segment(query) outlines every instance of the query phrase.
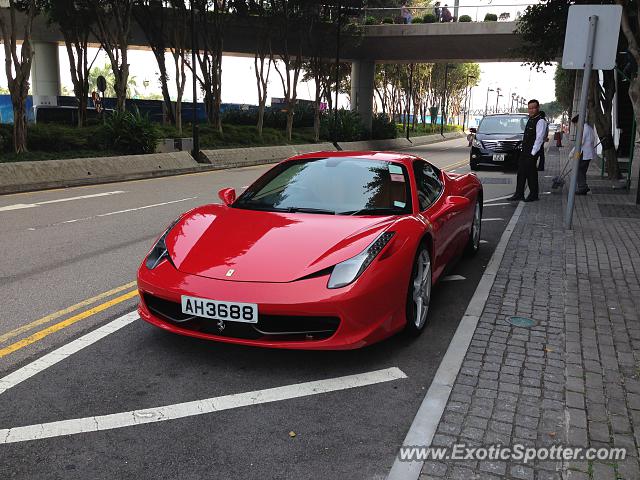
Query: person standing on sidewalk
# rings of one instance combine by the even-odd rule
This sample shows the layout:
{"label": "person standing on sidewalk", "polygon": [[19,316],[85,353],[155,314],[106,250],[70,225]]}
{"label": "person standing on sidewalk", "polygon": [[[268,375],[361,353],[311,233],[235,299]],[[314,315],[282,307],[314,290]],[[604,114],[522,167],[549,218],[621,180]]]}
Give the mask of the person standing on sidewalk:
{"label": "person standing on sidewalk", "polygon": [[[586,176],[591,160],[595,159],[596,155],[595,144],[595,133],[593,128],[586,120],[585,122],[583,132],[580,160],[577,175],[577,186],[576,195],[586,195],[590,189],[588,186]],[[571,119],[572,123],[577,124],[580,115],[577,115]],[[575,146],[570,153],[570,158],[573,157],[575,150]]]}
{"label": "person standing on sidewalk", "polygon": [[[544,171],[545,169],[545,152],[544,143],[540,150],[538,166],[538,171]],[[549,133],[549,128],[548,123],[546,119],[546,115],[544,111],[541,111],[540,114],[541,118],[545,119],[546,125],[545,137],[544,141],[545,143],[549,141],[548,135]]]}
{"label": "person standing on sidewalk", "polygon": [[[538,100],[533,99],[528,102],[528,110],[529,118],[525,128],[523,143],[518,163],[517,183],[516,192],[508,199],[512,201],[518,201],[522,200],[529,202],[538,200],[538,178],[537,161],[540,151],[543,146],[546,130],[546,121],[540,116],[540,106]],[[528,184],[530,194],[525,199],[524,194],[525,188],[525,184]]]}
{"label": "person standing on sidewalk", "polygon": [[435,2],[434,9],[434,13],[437,22],[441,22],[441,11],[440,2]]}

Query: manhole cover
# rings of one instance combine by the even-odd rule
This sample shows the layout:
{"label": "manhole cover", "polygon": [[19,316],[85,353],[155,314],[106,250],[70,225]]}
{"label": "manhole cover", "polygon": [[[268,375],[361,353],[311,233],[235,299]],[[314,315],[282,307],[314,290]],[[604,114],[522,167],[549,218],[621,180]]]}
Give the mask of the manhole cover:
{"label": "manhole cover", "polygon": [[511,178],[498,177],[484,177],[480,178],[482,184],[509,184],[513,183]]}
{"label": "manhole cover", "polygon": [[633,205],[629,204],[598,204],[599,211],[602,217],[630,218],[640,219],[640,206]]}
{"label": "manhole cover", "polygon": [[535,320],[529,318],[523,317],[519,317],[515,316],[517,317],[510,317],[507,319],[508,323],[509,323],[514,326],[521,327],[530,328],[536,325],[536,324]]}

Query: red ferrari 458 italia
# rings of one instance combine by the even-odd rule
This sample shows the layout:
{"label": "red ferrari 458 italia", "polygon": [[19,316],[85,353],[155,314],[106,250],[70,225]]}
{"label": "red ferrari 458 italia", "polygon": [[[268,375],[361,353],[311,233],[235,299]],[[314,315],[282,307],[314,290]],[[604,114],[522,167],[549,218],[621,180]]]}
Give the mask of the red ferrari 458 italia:
{"label": "red ferrari 458 italia", "polygon": [[138,272],[140,318],[167,331],[204,339],[255,346],[297,349],[352,349],[372,344],[403,330],[419,335],[426,323],[432,288],[448,264],[465,251],[475,254],[480,244],[483,187],[474,174],[450,174],[415,156],[396,152],[317,152],[293,157],[274,166],[237,197],[231,187],[218,192],[223,204],[202,205],[182,215],[168,227],[145,258]]}

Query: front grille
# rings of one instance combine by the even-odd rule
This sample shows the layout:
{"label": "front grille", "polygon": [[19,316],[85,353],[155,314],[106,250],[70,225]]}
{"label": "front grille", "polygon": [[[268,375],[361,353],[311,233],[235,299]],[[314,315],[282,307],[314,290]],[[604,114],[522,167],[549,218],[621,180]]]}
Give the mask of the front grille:
{"label": "front grille", "polygon": [[521,142],[517,141],[513,141],[501,140],[502,141],[494,140],[483,140],[482,143],[485,149],[500,153],[508,152],[519,149]]}
{"label": "front grille", "polygon": [[267,315],[258,313],[258,322],[254,324],[228,321],[224,322],[224,329],[220,331],[218,321],[202,317],[186,315],[181,312],[181,304],[144,293],[143,295],[146,305],[153,314],[171,323],[180,328],[219,336],[246,339],[261,339],[275,341],[319,340],[328,338],[334,334],[338,328],[340,321],[339,317],[323,316],[311,316]]}

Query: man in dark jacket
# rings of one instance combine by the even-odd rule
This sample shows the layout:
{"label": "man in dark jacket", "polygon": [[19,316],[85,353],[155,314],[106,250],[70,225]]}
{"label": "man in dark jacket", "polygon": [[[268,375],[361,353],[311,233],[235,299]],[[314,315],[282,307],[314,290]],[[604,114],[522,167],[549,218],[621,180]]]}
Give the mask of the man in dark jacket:
{"label": "man in dark jacket", "polygon": [[[547,129],[546,121],[540,114],[539,102],[533,99],[528,102],[528,108],[529,118],[525,128],[524,137],[518,164],[517,183],[516,191],[508,200],[515,201],[523,200],[527,202],[536,201],[539,199],[537,162],[540,152],[543,147]],[[528,184],[529,190],[529,194],[525,199],[524,194],[525,188],[525,184]]]}

